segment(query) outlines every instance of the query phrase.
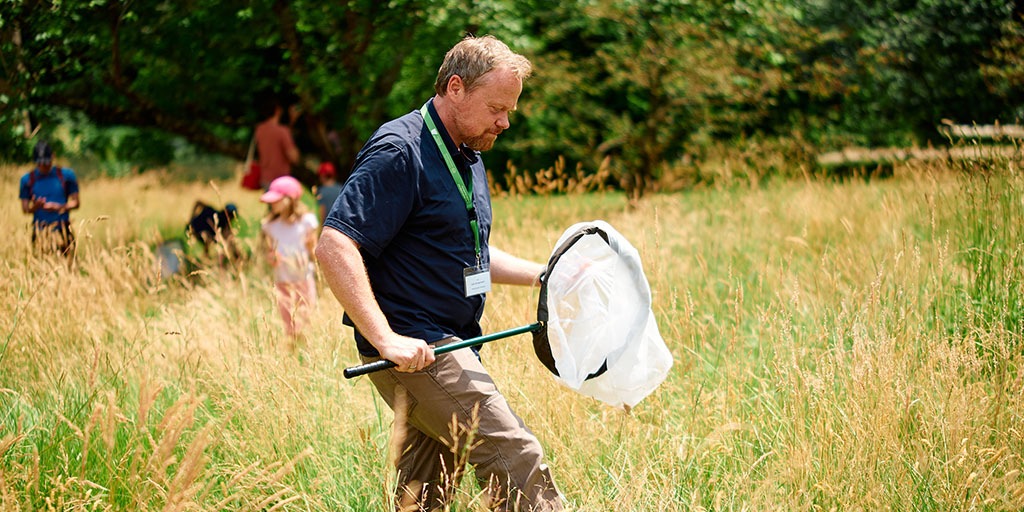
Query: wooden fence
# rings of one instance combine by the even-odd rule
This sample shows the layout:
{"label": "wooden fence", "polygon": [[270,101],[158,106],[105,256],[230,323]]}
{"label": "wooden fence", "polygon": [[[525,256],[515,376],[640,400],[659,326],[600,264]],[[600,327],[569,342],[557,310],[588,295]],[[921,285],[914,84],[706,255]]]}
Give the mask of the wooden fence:
{"label": "wooden fence", "polygon": [[949,147],[877,148],[846,148],[842,150],[819,154],[816,159],[819,165],[825,167],[890,165],[897,162],[913,161],[954,160],[988,160],[994,158],[1020,158],[1022,154],[1019,142],[1024,140],[1024,126],[1014,125],[957,125],[945,121],[939,127],[939,132],[948,137],[953,145]]}

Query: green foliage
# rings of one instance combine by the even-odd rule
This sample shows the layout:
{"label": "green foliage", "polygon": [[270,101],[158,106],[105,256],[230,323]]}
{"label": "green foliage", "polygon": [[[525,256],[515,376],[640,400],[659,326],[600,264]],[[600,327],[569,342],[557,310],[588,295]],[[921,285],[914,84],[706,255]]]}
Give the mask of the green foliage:
{"label": "green foliage", "polygon": [[726,2],[698,3],[666,0],[654,2],[568,2],[532,13],[542,47],[537,50],[538,79],[524,95],[525,137],[517,137],[513,149],[523,153],[527,165],[537,166],[562,154],[596,171],[605,158],[610,158],[620,183],[634,199],[650,188],[666,166],[685,155],[689,146],[704,144],[709,140],[736,137],[748,132],[771,128],[779,98],[800,91],[814,95],[827,88],[816,79],[837,73],[828,62],[809,70],[801,70],[798,52],[819,43],[825,37],[798,24],[801,12],[769,2],[739,5]]}
{"label": "green foliage", "polygon": [[[323,3],[319,2],[224,2],[203,0],[185,3],[137,3],[72,1],[51,5],[34,2],[14,2],[4,32],[19,35],[17,45],[8,37],[2,43],[4,70],[14,76],[12,108],[35,110],[35,105],[52,105],[82,112],[100,123],[151,127],[178,135],[206,150],[241,157],[245,152],[252,128],[260,119],[256,103],[271,95],[299,105],[304,113],[297,138],[305,153],[348,163],[367,134],[388,115],[389,95],[408,59],[419,51],[439,56],[462,32],[445,21],[461,17],[459,11],[420,1]],[[340,134],[340,144],[329,144],[327,134],[333,129]],[[439,19],[437,12],[452,11]],[[436,25],[425,24],[430,17]]]}
{"label": "green foliage", "polygon": [[[539,174],[560,158],[592,175],[607,168],[634,199],[656,186],[668,167],[700,158],[707,148],[763,136],[794,138],[827,149],[848,144],[905,145],[938,138],[935,127],[944,117],[960,123],[1013,122],[1024,113],[1021,47],[1024,40],[1019,8],[1010,0],[929,0],[917,2],[853,0],[649,1],[571,0],[565,2],[490,0],[468,3],[449,0],[254,1],[126,2],[113,0],[5,1],[0,27],[0,158],[22,160],[35,127],[51,132],[69,111],[83,114],[100,127],[138,127],[139,133],[111,135],[108,147],[96,151],[111,174],[165,166],[168,158],[180,156],[183,141],[203,152],[243,159],[263,98],[276,97],[301,108],[295,138],[311,164],[330,159],[344,175],[365,139],[381,122],[414,109],[431,95],[434,75],[446,50],[467,33],[496,35],[535,61],[535,78],[527,84],[513,126],[487,160],[500,184],[515,167]],[[312,185],[309,169],[298,176]]]}
{"label": "green foliage", "polygon": [[8,107],[8,99],[0,93],[0,161],[20,162],[30,160],[32,146],[27,136],[28,132],[25,125],[23,116],[19,116],[15,110]]}
{"label": "green foliage", "polygon": [[935,129],[944,117],[962,123],[1013,122],[1020,106],[1019,95],[1014,98],[989,94],[982,69],[992,63],[990,50],[1003,33],[1005,23],[1012,20],[1015,3],[1002,0],[932,0],[916,2],[889,1],[832,0],[825,2],[807,2],[808,17],[812,24],[843,34],[832,48],[852,69],[845,81],[850,94],[839,100],[843,115],[833,119],[842,129],[864,134],[868,142],[875,145],[907,143],[901,134],[909,134],[921,139],[939,139]]}
{"label": "green foliage", "polygon": [[134,172],[143,172],[149,169],[166,168],[176,160],[174,138],[163,132],[143,128],[121,127],[100,128],[79,126],[74,130],[76,134],[77,158],[96,161],[101,174],[113,177],[121,177]]}
{"label": "green foliage", "polygon": [[1007,113],[1007,118],[1016,120],[1024,119],[1024,21],[1023,14],[1018,13],[1014,19],[1003,22],[1001,29],[1001,36],[993,45],[987,54],[988,62],[981,64],[981,72],[989,91],[1013,107],[1012,111]]}

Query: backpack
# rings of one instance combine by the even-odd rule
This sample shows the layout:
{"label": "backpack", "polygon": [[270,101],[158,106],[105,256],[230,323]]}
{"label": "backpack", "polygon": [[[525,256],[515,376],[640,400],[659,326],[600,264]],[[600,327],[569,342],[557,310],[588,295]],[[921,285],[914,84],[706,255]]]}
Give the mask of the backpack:
{"label": "backpack", "polygon": [[[53,169],[60,182],[65,195],[65,201],[70,200],[70,195],[67,181],[66,181],[61,168],[58,166],[54,166]],[[27,186],[30,193],[33,193],[33,188],[41,174],[38,169],[34,169],[30,174]]]}

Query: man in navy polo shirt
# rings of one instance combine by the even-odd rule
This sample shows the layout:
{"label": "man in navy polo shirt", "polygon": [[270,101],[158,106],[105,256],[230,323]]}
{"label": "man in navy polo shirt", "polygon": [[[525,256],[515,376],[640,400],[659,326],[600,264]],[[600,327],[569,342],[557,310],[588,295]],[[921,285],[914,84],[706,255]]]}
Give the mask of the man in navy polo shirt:
{"label": "man in navy polo shirt", "polygon": [[80,206],[78,182],[73,170],[53,165],[53,151],[46,141],[39,141],[34,148],[33,157],[36,167],[31,171],[22,176],[19,188],[19,196],[23,213],[33,214],[33,244],[41,253],[57,252],[70,258],[74,256],[75,241],[70,225],[70,211]]}
{"label": "man in navy polo shirt", "polygon": [[481,335],[479,322],[491,283],[535,285],[544,266],[512,256],[489,245],[491,210],[487,179],[479,152],[491,149],[498,135],[509,126],[509,113],[516,109],[523,82],[533,70],[530,62],[493,37],[468,37],[447,52],[435,83],[436,95],[421,108],[381,126],[358,154],[352,173],[325,221],[316,254],[327,283],[345,310],[344,323],[354,327],[358,349],[364,362],[386,358],[398,367],[369,375],[374,385],[396,414],[396,430],[406,432],[397,458],[399,506],[413,510],[443,508],[450,498],[462,471],[451,449],[450,425],[454,416],[460,425],[471,425],[478,407],[477,446],[468,454],[478,479],[497,510],[561,510],[561,498],[544,462],[541,445],[510,408],[474,352],[461,350],[434,357],[431,347]]}

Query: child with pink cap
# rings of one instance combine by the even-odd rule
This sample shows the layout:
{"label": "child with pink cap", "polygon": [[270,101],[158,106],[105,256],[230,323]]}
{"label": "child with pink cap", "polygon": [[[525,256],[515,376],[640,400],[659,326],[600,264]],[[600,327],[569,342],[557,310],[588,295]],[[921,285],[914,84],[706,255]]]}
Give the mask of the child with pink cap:
{"label": "child with pink cap", "polygon": [[277,303],[289,341],[289,350],[294,350],[293,342],[300,336],[302,328],[308,323],[310,312],[317,302],[314,262],[311,256],[315,245],[318,226],[316,215],[308,211],[300,200],[303,193],[302,185],[292,176],[281,176],[271,182],[267,191],[260,197],[260,201],[269,204],[269,213],[261,223],[261,242],[268,260],[274,271]]}

